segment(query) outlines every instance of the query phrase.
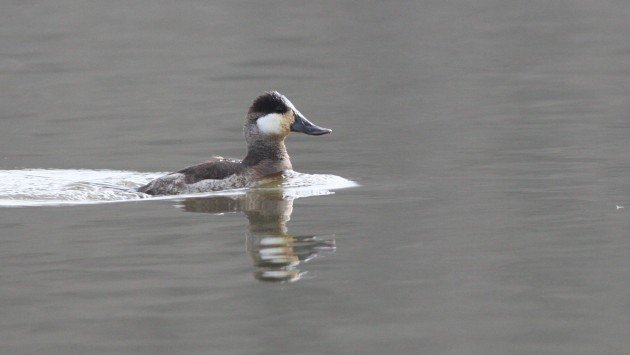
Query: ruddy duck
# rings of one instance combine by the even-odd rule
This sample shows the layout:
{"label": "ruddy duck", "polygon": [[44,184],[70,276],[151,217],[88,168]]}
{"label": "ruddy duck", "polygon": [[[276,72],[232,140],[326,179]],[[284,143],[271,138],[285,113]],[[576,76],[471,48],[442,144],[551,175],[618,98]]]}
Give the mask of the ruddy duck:
{"label": "ruddy duck", "polygon": [[284,143],[285,139],[290,132],[299,132],[311,135],[319,135],[330,134],[332,130],[315,125],[305,118],[285,96],[275,91],[264,93],[254,100],[247,114],[244,127],[244,134],[247,145],[247,155],[243,160],[229,159],[216,156],[203,163],[185,168],[153,180],[148,184],[139,188],[137,191],[153,195],[169,195],[204,192],[247,187],[251,186],[267,177],[273,177],[293,168]]}

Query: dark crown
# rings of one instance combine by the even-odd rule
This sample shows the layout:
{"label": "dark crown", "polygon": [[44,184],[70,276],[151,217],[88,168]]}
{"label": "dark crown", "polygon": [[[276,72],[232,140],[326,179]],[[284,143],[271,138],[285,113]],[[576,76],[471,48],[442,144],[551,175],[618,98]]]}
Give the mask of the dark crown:
{"label": "dark crown", "polygon": [[263,114],[276,113],[284,113],[288,110],[288,106],[285,102],[284,96],[276,91],[270,91],[262,94],[254,100],[252,104],[249,109],[249,113],[259,113]]}

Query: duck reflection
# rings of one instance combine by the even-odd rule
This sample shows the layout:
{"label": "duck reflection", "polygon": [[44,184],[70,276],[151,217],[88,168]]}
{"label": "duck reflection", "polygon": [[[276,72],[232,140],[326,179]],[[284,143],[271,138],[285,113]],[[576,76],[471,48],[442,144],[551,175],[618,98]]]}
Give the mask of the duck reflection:
{"label": "duck reflection", "polygon": [[323,253],[335,251],[335,239],[331,236],[297,236],[288,233],[287,225],[292,214],[294,197],[284,195],[283,190],[256,190],[247,192],[245,196],[221,196],[189,199],[182,201],[182,206],[186,211],[210,213],[244,212],[249,222],[246,247],[247,252],[252,259],[255,268],[254,276],[257,280],[274,282],[297,281],[306,273],[298,268],[300,264],[319,256]]}

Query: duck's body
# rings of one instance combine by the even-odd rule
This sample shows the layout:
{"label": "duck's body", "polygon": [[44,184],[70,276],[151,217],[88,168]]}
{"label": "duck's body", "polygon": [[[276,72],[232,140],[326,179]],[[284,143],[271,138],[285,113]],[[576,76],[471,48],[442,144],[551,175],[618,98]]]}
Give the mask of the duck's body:
{"label": "duck's body", "polygon": [[277,92],[266,92],[258,97],[251,106],[247,115],[244,130],[245,137],[247,144],[247,155],[243,160],[229,159],[218,157],[214,157],[203,163],[185,168],[161,177],[138,189],[138,191],[153,195],[169,195],[205,192],[247,187],[253,186],[268,177],[274,177],[287,170],[291,170],[292,166],[284,142],[287,135],[292,131],[315,135],[329,134],[331,130],[317,126],[308,121],[293,105],[287,98]]}

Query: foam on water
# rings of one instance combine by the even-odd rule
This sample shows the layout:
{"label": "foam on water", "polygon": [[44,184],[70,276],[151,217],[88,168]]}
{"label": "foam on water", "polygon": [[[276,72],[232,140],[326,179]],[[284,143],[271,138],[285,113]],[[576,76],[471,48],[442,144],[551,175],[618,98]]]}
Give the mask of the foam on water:
{"label": "foam on water", "polygon": [[[23,169],[21,170],[0,170],[0,207],[19,207],[32,206],[88,204],[161,199],[178,199],[191,196],[236,195],[245,194],[248,189],[230,190],[191,195],[185,195],[154,197],[135,191],[135,189],[164,174],[160,172],[145,172],[106,170],[63,169]],[[334,175],[312,174],[306,174],[290,171],[285,174],[282,182],[261,186],[256,189],[282,189],[284,195],[295,198],[309,196],[330,194],[332,190],[357,186],[356,183]]]}

